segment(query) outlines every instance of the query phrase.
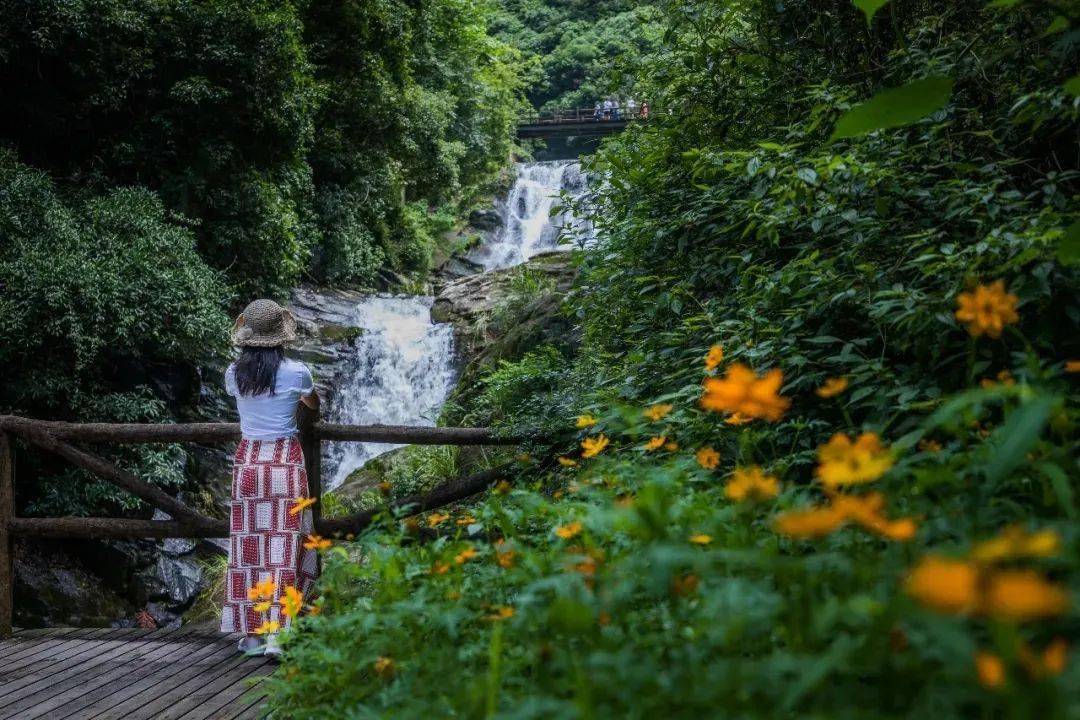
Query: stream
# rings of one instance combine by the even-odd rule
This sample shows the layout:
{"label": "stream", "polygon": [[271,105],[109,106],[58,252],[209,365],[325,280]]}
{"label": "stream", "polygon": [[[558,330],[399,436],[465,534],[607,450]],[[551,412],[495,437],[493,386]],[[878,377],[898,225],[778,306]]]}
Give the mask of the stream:
{"label": "stream", "polygon": [[[456,380],[453,327],[448,323],[432,323],[430,312],[433,296],[373,295],[359,299],[349,324],[362,329],[355,355],[347,359],[328,421],[347,424],[389,424],[433,426]],[[469,253],[469,260],[489,271],[515,266],[542,252],[557,249],[561,226],[577,221],[569,212],[550,215],[561,191],[575,196],[584,190],[585,181],[578,161],[560,161],[519,163],[511,191],[496,206],[502,223],[492,238]],[[336,487],[368,460],[400,446],[374,443],[329,443],[324,460],[328,490]]]}

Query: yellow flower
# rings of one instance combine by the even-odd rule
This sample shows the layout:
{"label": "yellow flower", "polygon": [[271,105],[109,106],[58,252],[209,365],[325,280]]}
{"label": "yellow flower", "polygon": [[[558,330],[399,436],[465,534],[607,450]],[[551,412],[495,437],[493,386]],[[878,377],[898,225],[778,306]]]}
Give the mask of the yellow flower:
{"label": "yellow flower", "polygon": [[449,564],[436,561],[432,566],[430,572],[431,574],[440,575],[444,574],[448,572],[450,568]]}
{"label": "yellow flower", "polygon": [[724,355],[723,347],[719,344],[715,344],[711,346],[704,359],[705,368],[708,371],[714,370],[722,362]]}
{"label": "yellow flower", "polygon": [[582,454],[582,458],[591,458],[597,455],[605,449],[609,444],[609,440],[603,433],[594,437],[590,437],[583,439],[581,445],[583,449]]}
{"label": "yellow flower", "polygon": [[730,499],[740,502],[746,500],[760,501],[776,497],[779,493],[779,481],[773,476],[764,474],[760,467],[752,466],[748,468],[737,468],[725,487],[725,495]]}
{"label": "yellow flower", "polygon": [[776,519],[777,531],[793,537],[812,538],[828,535],[842,527],[851,520],[868,530],[891,540],[906,541],[914,537],[917,527],[915,520],[910,518],[889,520],[881,514],[884,504],[884,497],[879,493],[872,493],[866,496],[834,495],[829,505],[810,508],[806,510],[784,513]]}
{"label": "yellow flower", "polygon": [[293,505],[289,511],[289,515],[298,515],[305,509],[312,506],[317,502],[317,498],[308,497],[306,498],[302,497],[300,498],[296,498]]}
{"label": "yellow flower", "polygon": [[501,480],[494,486],[493,490],[496,494],[503,495],[508,494],[511,490],[511,484],[506,480]]}
{"label": "yellow flower", "polygon": [[495,543],[496,555],[496,559],[501,568],[508,569],[513,567],[515,561],[516,553],[513,549],[504,549],[506,544],[505,541],[500,539]]}
{"label": "yellow flower", "polygon": [[376,674],[384,680],[393,677],[396,671],[396,663],[392,658],[385,656],[379,656],[374,663],[374,669]]}
{"label": "yellow flower", "polygon": [[790,511],[778,516],[775,521],[776,528],[781,533],[790,537],[803,538],[812,538],[823,537],[830,534],[838,529],[847,521],[847,517],[832,506],[814,507],[806,510]]}
{"label": "yellow flower", "polygon": [[429,528],[433,528],[447,520],[451,516],[438,512],[433,512],[428,516],[427,521]]}
{"label": "yellow flower", "polygon": [[711,543],[713,538],[707,534],[699,533],[689,537],[689,542],[699,545],[707,545]]}
{"label": "yellow flower", "polygon": [[1059,586],[1048,581],[1035,571],[1027,570],[1002,570],[991,574],[987,581],[983,606],[986,613],[992,616],[1017,621],[1033,620],[1060,615],[1067,609],[1069,603],[1066,592]]}
{"label": "yellow flower", "polygon": [[849,382],[847,378],[843,377],[834,377],[826,380],[815,392],[819,397],[826,399],[834,397],[842,393],[848,386]]}
{"label": "yellow flower", "polygon": [[497,621],[508,619],[514,616],[515,612],[514,608],[509,606],[498,606],[494,608],[494,613],[487,616],[487,619]]}
{"label": "yellow flower", "polygon": [[272,599],[277,587],[274,581],[269,579],[257,583],[252,587],[248,589],[247,594],[248,600],[255,600]]}
{"label": "yellow flower", "polygon": [[778,394],[783,381],[783,373],[778,369],[773,369],[759,377],[748,367],[738,362],[730,367],[724,377],[707,377],[704,381],[704,393],[700,401],[704,409],[718,412],[737,413],[748,418],[761,418],[774,422],[780,420],[791,402]]}
{"label": "yellow flower", "polygon": [[988,378],[983,378],[980,382],[980,386],[984,389],[992,389],[998,386],[999,384],[1003,386],[1011,386],[1015,385],[1015,380],[1008,370],[1001,370],[996,376],[996,380]]}
{"label": "yellow flower", "polygon": [[978,679],[981,685],[989,689],[996,689],[1001,687],[1005,681],[1005,668],[1001,658],[991,653],[985,652],[978,652],[975,658],[975,667]]}
{"label": "yellow flower", "polygon": [[727,424],[735,426],[746,424],[753,421],[753,418],[745,416],[738,412],[734,412],[727,416],[724,421]]}
{"label": "yellow flower", "polygon": [[578,465],[577,461],[570,458],[563,456],[561,456],[556,459],[562,467],[574,467]]}
{"label": "yellow flower", "polygon": [[280,623],[275,621],[268,621],[264,622],[253,630],[254,633],[259,635],[277,633],[280,629]]}
{"label": "yellow flower", "polygon": [[1065,640],[1061,637],[1057,637],[1045,648],[1042,657],[1042,666],[1045,673],[1052,675],[1057,675],[1062,673],[1067,665],[1068,655],[1068,646]]}
{"label": "yellow flower", "polygon": [[1002,560],[1030,557],[1048,557],[1054,555],[1059,551],[1061,544],[1060,536],[1054,530],[1047,530],[1031,533],[1018,526],[1008,526],[997,536],[976,545],[971,552],[972,559],[982,562],[992,563]]}
{"label": "yellow flower", "polygon": [[306,549],[319,551],[325,550],[332,546],[332,541],[323,538],[316,534],[307,535],[307,539],[302,546]]}
{"label": "yellow flower", "polygon": [[980,578],[978,567],[967,561],[950,559],[938,556],[931,555],[922,559],[909,575],[905,585],[906,592],[922,604],[940,612],[955,614],[964,614],[974,612],[980,604],[979,582]]}
{"label": "yellow flower", "polygon": [[576,521],[558,527],[554,530],[557,536],[563,539],[570,539],[578,535],[582,529],[582,523]]}
{"label": "yellow flower", "polygon": [[476,522],[476,519],[470,515],[466,515],[458,519],[454,522],[458,526],[465,526],[470,525]]}
{"label": "yellow flower", "polygon": [[268,600],[257,603],[253,605],[253,610],[258,613],[265,613],[269,611],[273,603]]}
{"label": "yellow flower", "polygon": [[644,416],[651,421],[656,422],[667,416],[673,410],[673,404],[654,404],[642,412]]}
{"label": "yellow flower", "polygon": [[473,547],[470,546],[463,550],[455,556],[455,564],[461,565],[473,558],[478,554],[477,550]]}
{"label": "yellow flower", "polygon": [[674,452],[678,451],[679,447],[678,443],[674,441],[667,441],[664,445],[664,449],[669,452]]}
{"label": "yellow flower", "polygon": [[597,425],[597,420],[592,414],[582,414],[576,418],[576,427],[579,429],[584,429]]}
{"label": "yellow flower", "polygon": [[1019,319],[1016,309],[1018,297],[1006,292],[1003,280],[998,280],[989,285],[978,285],[973,291],[961,293],[956,297],[958,307],[954,316],[960,321],[967,324],[967,329],[972,336],[977,337],[985,334],[992,338],[999,338],[1005,325],[1016,323]]}
{"label": "yellow flower", "polygon": [[643,446],[646,451],[653,451],[663,447],[667,440],[665,436],[655,436],[645,443]]}
{"label": "yellow flower", "polygon": [[866,483],[877,479],[892,467],[893,461],[891,453],[881,445],[880,440],[875,433],[863,433],[854,442],[845,434],[837,433],[823,446],[818,449],[819,466],[816,471],[817,478],[828,488],[833,489],[840,486]]}
{"label": "yellow flower", "polygon": [[282,607],[282,614],[290,618],[296,618],[299,614],[303,605],[303,596],[299,590],[293,586],[287,586],[284,591],[281,601]]}
{"label": "yellow flower", "polygon": [[1065,362],[1064,367],[1065,372],[1070,373],[1080,373],[1080,360],[1070,360]]}
{"label": "yellow flower", "polygon": [[720,459],[720,455],[713,447],[706,446],[697,450],[695,457],[699,465],[703,468],[709,470],[715,469],[719,465]]}

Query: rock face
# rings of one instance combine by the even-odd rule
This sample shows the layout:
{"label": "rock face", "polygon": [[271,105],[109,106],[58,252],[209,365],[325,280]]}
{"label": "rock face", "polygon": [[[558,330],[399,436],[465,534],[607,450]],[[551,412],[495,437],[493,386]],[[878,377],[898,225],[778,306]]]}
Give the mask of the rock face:
{"label": "rock face", "polygon": [[[463,278],[447,284],[436,299],[432,308],[433,321],[454,323],[455,331],[455,346],[464,368],[454,397],[468,394],[477,377],[500,360],[520,358],[526,351],[539,345],[552,342],[575,346],[578,340],[573,323],[558,311],[564,296],[577,272],[571,263],[569,252],[553,251],[535,256],[522,265]],[[526,278],[525,289],[515,290],[515,283]]]}

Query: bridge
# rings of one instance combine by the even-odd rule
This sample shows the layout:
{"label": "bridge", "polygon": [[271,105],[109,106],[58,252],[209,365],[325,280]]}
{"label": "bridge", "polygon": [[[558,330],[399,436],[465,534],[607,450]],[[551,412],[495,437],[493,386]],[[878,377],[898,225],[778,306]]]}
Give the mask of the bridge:
{"label": "bridge", "polygon": [[520,139],[542,139],[575,136],[599,136],[613,134],[624,130],[630,123],[648,121],[650,116],[648,108],[634,107],[617,107],[606,111],[593,108],[580,108],[527,115],[518,119],[517,134]]}
{"label": "bridge", "polygon": [[[275,665],[263,657],[245,657],[236,651],[238,637],[217,632],[217,625],[184,624],[177,630],[146,628],[14,628],[14,537],[88,539],[229,537],[227,521],[205,516],[155,486],[73,443],[117,444],[195,442],[224,443],[241,439],[238,423],[141,424],[67,423],[0,415],[0,719],[89,720],[252,720],[266,718],[265,694],[258,682],[274,671]],[[17,517],[14,500],[15,471],[13,438],[53,454],[108,481],[171,517],[167,520],[72,517]],[[298,418],[311,497],[321,497],[321,442],[330,441],[450,445],[513,445],[521,441],[479,428],[338,425],[320,422],[316,411],[300,406]],[[389,511],[403,517],[441,507],[482,492],[497,480],[510,479],[510,463],[445,482],[428,493],[387,502],[385,506],[343,517],[320,518],[321,502],[313,506],[316,532],[330,538],[363,531],[378,514]],[[420,530],[421,540],[435,531]]]}

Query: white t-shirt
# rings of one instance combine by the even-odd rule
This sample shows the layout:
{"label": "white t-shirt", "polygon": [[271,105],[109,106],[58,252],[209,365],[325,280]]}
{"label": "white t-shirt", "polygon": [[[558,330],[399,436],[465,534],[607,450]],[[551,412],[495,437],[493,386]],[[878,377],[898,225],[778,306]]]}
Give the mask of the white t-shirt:
{"label": "white t-shirt", "polygon": [[302,396],[310,394],[313,390],[313,380],[309,369],[302,363],[287,358],[282,360],[276,376],[274,394],[266,393],[256,396],[241,396],[235,379],[235,364],[230,365],[225,374],[225,386],[228,393],[236,398],[237,406],[240,416],[242,433],[245,438],[263,440],[295,436],[298,431],[295,420],[297,404]]}

